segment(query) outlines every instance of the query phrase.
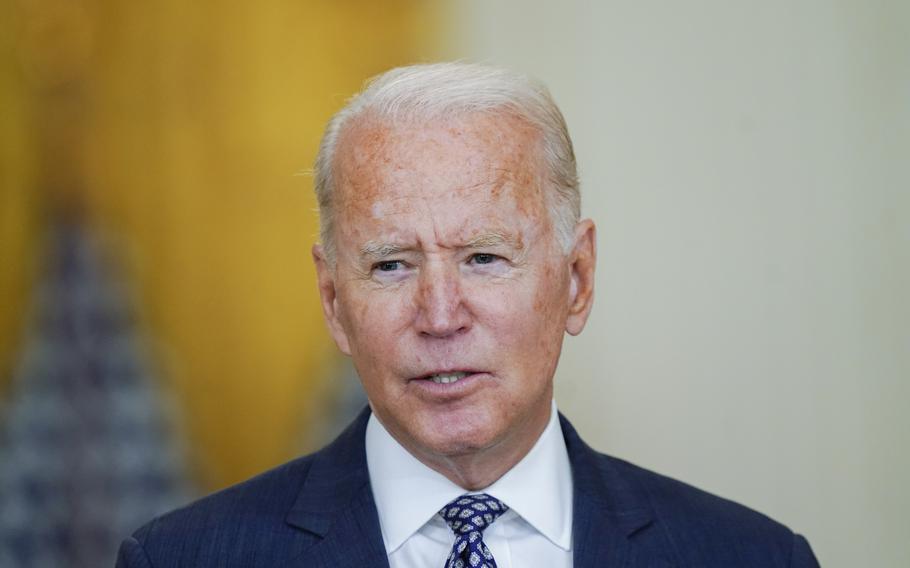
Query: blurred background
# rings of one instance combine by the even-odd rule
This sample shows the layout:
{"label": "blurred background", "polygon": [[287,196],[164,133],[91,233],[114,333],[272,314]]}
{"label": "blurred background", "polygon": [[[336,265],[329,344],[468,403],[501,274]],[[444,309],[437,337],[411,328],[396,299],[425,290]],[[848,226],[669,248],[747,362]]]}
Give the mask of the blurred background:
{"label": "blurred background", "polygon": [[557,403],[593,446],[747,504],[806,534],[824,566],[910,567],[910,37],[910,4],[899,0],[529,2],[517,0],[274,0],[258,3],[80,0],[0,0],[0,566],[111,566],[118,541],[156,513],[233,483],[325,443],[364,402],[356,378],[329,340],[322,321],[309,251],[318,227],[309,169],[325,122],[372,74],[407,63],[458,58],[491,62],[525,71],[547,82],[566,115],[578,155],[586,214],[599,224],[598,300],[587,331],[567,343],[557,380]]}

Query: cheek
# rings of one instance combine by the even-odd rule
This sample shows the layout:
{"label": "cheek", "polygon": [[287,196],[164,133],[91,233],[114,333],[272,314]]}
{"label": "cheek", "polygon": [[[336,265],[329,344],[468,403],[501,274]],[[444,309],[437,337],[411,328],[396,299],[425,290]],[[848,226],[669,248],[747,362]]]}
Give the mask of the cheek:
{"label": "cheek", "polygon": [[341,322],[350,341],[353,356],[364,357],[374,361],[382,361],[382,354],[387,354],[395,348],[397,338],[402,328],[406,326],[411,317],[409,307],[414,303],[406,301],[406,293],[402,290],[391,292],[387,290],[373,290],[375,291],[346,293],[341,299]]}
{"label": "cheek", "polygon": [[550,360],[560,350],[561,340],[564,333],[568,311],[567,295],[568,295],[567,283],[556,274],[556,269],[549,269],[542,277],[534,295],[533,308],[526,316],[528,320],[525,324],[527,329],[534,329],[536,343],[535,348],[535,354],[540,358]]}
{"label": "cheek", "polygon": [[535,295],[534,308],[536,313],[548,315],[548,321],[558,322],[567,315],[568,307],[568,290],[569,282],[567,278],[562,278],[556,267],[547,267],[544,271]]}
{"label": "cheek", "polygon": [[475,281],[463,280],[461,287],[463,299],[474,320],[489,325],[510,325],[506,322],[513,322],[524,312],[532,308],[532,296],[518,281],[506,279],[495,282],[491,282],[482,278]]}
{"label": "cheek", "polygon": [[552,280],[552,275],[544,274],[538,278],[507,282],[495,285],[478,286],[468,293],[475,318],[486,326],[496,330],[499,338],[511,338],[512,343],[532,342],[535,347],[552,344],[552,339],[563,327],[566,311],[565,293],[561,290],[566,286]]}

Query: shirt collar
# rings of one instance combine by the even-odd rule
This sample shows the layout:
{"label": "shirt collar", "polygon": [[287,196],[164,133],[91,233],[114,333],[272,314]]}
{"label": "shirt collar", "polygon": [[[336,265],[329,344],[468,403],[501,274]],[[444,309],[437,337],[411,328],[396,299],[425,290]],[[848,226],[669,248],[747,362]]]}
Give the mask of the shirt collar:
{"label": "shirt collar", "polygon": [[[449,502],[467,491],[415,458],[391,436],[373,413],[367,425],[365,442],[370,481],[379,516],[386,551],[390,553],[397,549]],[[553,401],[549,422],[538,440],[526,456],[494,483],[482,491],[501,500],[551,542],[565,550],[570,550],[571,544],[573,490],[570,463]]]}

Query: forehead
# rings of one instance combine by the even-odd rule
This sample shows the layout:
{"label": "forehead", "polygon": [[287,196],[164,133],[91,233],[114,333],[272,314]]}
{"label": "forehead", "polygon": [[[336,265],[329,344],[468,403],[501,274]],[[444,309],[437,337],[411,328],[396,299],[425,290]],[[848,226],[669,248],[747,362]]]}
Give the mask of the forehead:
{"label": "forehead", "polygon": [[526,200],[538,199],[543,166],[541,138],[538,131],[522,118],[504,112],[494,113],[479,113],[429,120],[392,120],[369,116],[359,117],[343,131],[339,139],[333,171],[335,177],[336,205],[340,210],[357,209],[367,203],[386,202],[416,198],[447,199],[484,194],[478,189],[490,189],[493,198],[504,192],[520,190],[515,196]]}

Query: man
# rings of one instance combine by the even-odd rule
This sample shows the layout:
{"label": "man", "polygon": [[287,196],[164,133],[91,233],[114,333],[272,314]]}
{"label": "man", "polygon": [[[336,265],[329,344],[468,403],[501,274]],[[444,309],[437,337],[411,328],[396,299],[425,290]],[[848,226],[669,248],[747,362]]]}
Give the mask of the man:
{"label": "man", "polygon": [[563,119],[545,88],[516,73],[478,65],[448,63],[395,69],[377,78],[328,124],[316,163],[316,186],[322,222],[321,241],[313,250],[324,312],[335,343],[353,359],[371,406],[330,446],[151,522],[123,543],[117,566],[332,566],[451,567],[818,566],[806,541],[783,526],[751,510],[589,449],[555,408],[552,382],[564,334],[580,334],[592,307],[596,232],[592,220],[581,220],[574,154]]}

